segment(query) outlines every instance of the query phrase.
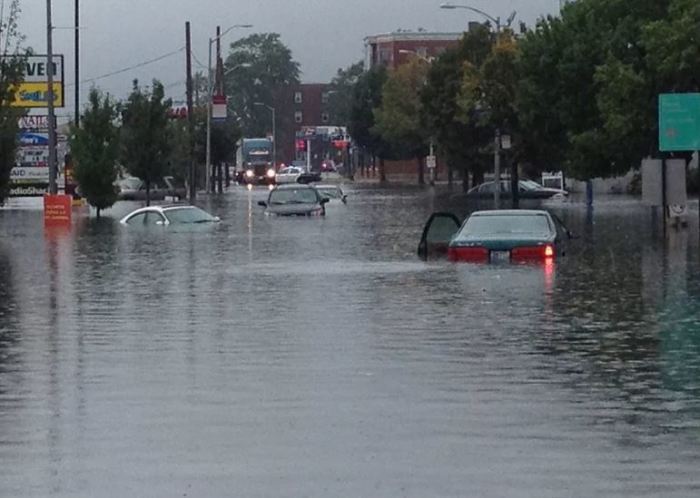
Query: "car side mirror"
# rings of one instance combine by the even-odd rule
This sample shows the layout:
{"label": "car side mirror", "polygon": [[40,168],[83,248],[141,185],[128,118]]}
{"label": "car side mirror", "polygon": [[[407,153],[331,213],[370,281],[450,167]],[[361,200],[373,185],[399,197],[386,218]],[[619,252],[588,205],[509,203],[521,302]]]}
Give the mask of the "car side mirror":
{"label": "car side mirror", "polygon": [[580,237],[569,230],[566,231],[568,232],[566,232],[569,239],[577,239]]}
{"label": "car side mirror", "polygon": [[220,222],[221,220],[222,219],[218,216],[215,216],[214,219],[216,222]]}
{"label": "car side mirror", "polygon": [[265,201],[258,201],[258,205],[263,207],[267,207],[267,202]]}
{"label": "car side mirror", "polygon": [[348,195],[344,194],[341,199],[343,203],[347,203],[347,196]]}
{"label": "car side mirror", "polygon": [[323,198],[320,200],[320,204],[323,205],[327,204],[329,201],[329,199],[327,198]]}

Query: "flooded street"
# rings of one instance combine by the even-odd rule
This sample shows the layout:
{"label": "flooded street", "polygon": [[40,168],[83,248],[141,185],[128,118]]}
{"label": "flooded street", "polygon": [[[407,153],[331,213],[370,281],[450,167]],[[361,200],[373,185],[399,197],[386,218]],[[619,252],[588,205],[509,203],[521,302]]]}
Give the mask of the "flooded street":
{"label": "flooded street", "polygon": [[118,219],[140,204],[118,203],[101,222],[80,217],[69,234],[44,231],[41,211],[0,209],[0,497],[242,496],[513,497],[694,497],[700,495],[700,258],[695,204],[688,230],[664,238],[648,210],[629,197],[600,198],[592,214],[576,201],[549,206],[579,237],[571,254],[548,266],[473,265],[418,260],[416,249],[424,223],[433,210],[451,210],[463,217],[469,208],[447,191],[351,188],[347,205],[329,206],[326,218],[267,218],[257,203],[267,191],[237,188],[199,204],[224,220],[220,226],[142,231],[119,226]]}

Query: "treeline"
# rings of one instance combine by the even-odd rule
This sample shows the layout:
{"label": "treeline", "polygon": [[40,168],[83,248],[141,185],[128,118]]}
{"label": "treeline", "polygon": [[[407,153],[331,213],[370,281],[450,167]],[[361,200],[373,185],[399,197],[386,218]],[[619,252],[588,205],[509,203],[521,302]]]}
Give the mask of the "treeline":
{"label": "treeline", "polygon": [[417,158],[419,182],[423,182],[420,159],[426,155],[430,141],[436,144],[451,173],[458,169],[464,177],[479,182],[492,165],[496,131],[512,136],[512,147],[505,158],[531,175],[544,170],[564,170],[568,175],[582,180],[619,175],[639,166],[644,157],[658,155],[658,94],[669,92],[696,92],[700,90],[700,3],[696,0],[579,0],[564,7],[560,17],[542,18],[531,31],[518,35],[507,29],[496,34],[486,25],[466,32],[459,45],[431,61],[415,56],[410,62],[390,72],[379,66],[359,75],[355,66],[339,73],[335,81],[337,94],[334,99],[357,144],[378,160]]}

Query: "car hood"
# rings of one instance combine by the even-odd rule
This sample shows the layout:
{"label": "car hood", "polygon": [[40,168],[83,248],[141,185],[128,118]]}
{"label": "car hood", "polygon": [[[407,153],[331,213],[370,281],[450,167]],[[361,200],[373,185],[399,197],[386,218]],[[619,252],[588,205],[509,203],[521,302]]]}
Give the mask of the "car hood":
{"label": "car hood", "polygon": [[554,243],[555,239],[555,235],[547,236],[532,236],[525,234],[500,234],[497,236],[475,236],[457,240],[450,241],[450,247],[484,247],[490,250],[510,250],[517,247],[533,246]]}
{"label": "car hood", "polygon": [[291,204],[269,205],[266,213],[284,216],[287,215],[303,215],[308,214],[320,208],[320,205],[316,203],[306,203],[302,204]]}

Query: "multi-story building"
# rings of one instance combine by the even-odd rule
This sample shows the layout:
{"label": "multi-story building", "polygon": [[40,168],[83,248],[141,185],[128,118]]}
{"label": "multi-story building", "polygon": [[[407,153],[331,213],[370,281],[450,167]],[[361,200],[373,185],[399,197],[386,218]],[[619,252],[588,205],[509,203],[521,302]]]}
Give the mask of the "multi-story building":
{"label": "multi-story building", "polygon": [[408,61],[416,55],[428,59],[437,57],[448,49],[457,46],[464,33],[439,33],[420,31],[415,32],[405,31],[397,31],[391,33],[375,35],[365,38],[365,68],[369,69],[379,64],[383,64],[392,69]]}
{"label": "multi-story building", "polygon": [[281,116],[282,125],[288,130],[283,134],[285,143],[280,143],[279,156],[283,161],[288,163],[299,156],[294,138],[310,127],[326,127],[336,124],[331,122],[329,102],[331,84],[327,83],[301,83],[290,88],[285,98],[283,111],[285,116]]}

